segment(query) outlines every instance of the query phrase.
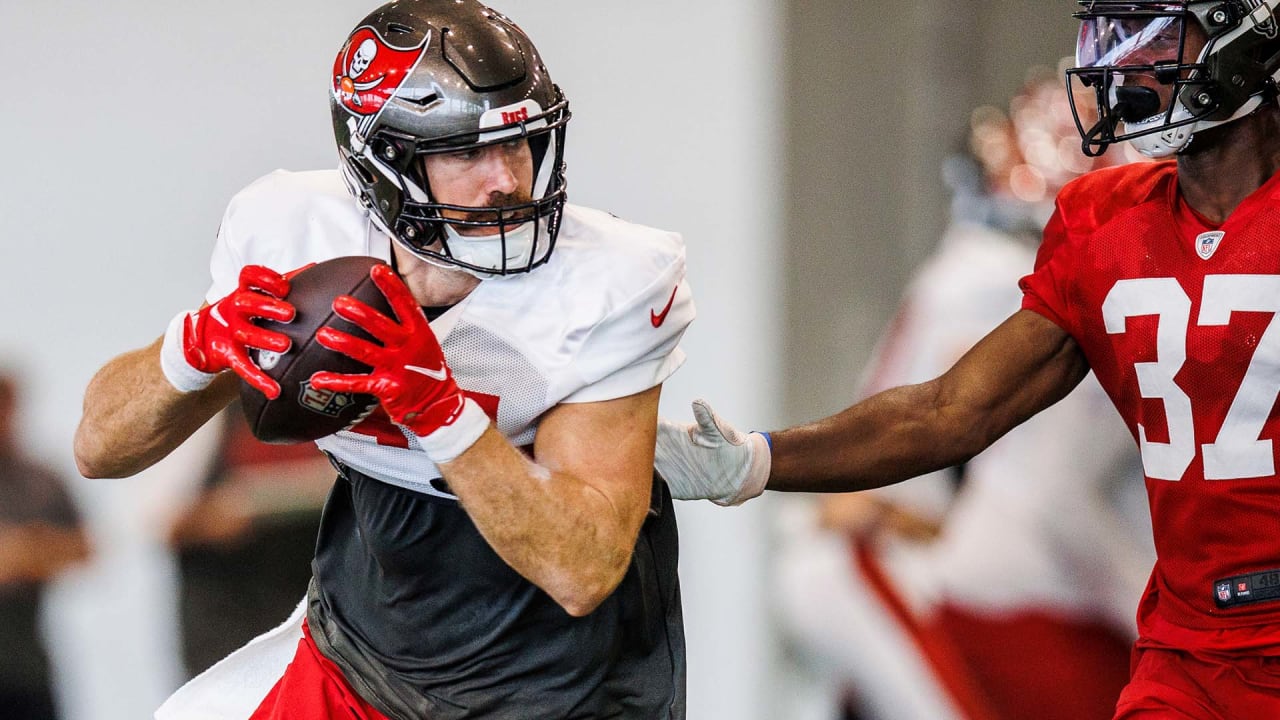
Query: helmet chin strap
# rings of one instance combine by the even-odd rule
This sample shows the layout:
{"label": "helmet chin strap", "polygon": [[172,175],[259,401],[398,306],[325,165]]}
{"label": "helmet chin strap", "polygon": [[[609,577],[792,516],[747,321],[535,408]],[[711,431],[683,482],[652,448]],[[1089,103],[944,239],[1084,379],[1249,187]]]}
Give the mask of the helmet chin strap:
{"label": "helmet chin strap", "polygon": [[[528,221],[513,230],[480,236],[466,236],[461,234],[450,224],[444,223],[445,240],[451,255],[461,261],[482,268],[490,268],[495,272],[487,272],[440,262],[440,265],[461,270],[481,279],[485,279],[499,275],[504,267],[521,267],[529,264],[537,231],[536,225],[538,221]],[[507,253],[504,259],[504,237]]]}

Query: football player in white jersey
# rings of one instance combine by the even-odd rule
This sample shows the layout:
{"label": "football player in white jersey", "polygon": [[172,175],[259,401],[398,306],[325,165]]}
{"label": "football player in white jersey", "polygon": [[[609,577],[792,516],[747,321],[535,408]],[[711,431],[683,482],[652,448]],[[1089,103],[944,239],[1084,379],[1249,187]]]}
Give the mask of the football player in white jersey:
{"label": "football player in white jersey", "polygon": [[90,382],[76,439],[76,460],[86,477],[130,476],[166,455],[235,396],[241,378],[273,398],[281,389],[250,360],[249,348],[286,352],[285,336],[252,324],[254,318],[289,321],[289,271],[330,258],[360,254],[387,261],[371,272],[396,314],[383,317],[350,297],[335,300],[334,310],[377,337],[378,345],[325,329],[317,340],[372,367],[368,375],[315,374],[312,387],[377,396],[380,408],[357,425],[318,441],[340,472],[323,512],[310,589],[297,617],[213,668],[171,698],[159,715],[269,718],[330,716],[351,711],[364,718],[684,718],[684,667],[674,520],[666,487],[652,476],[660,384],[684,361],[678,342],[694,314],[680,237],[565,203],[564,140],[570,110],[527,36],[511,20],[472,0],[403,0],[380,7],[355,27],[333,62],[330,102],[340,158],[339,171],[270,173],[235,196],[224,216],[211,263],[213,283],[202,309],[177,315],[163,338],[109,362]]}

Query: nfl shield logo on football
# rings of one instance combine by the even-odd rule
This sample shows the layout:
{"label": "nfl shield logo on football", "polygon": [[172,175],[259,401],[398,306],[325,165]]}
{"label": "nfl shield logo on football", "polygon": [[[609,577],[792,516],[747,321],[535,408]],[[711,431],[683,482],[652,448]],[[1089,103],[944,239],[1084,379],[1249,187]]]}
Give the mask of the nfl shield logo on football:
{"label": "nfl shield logo on football", "polygon": [[1229,582],[1222,582],[1217,585],[1216,593],[1217,591],[1217,598],[1221,601],[1227,601],[1231,599],[1231,587]]}
{"label": "nfl shield logo on football", "polygon": [[329,416],[338,416],[344,408],[351,404],[353,399],[349,394],[336,392],[312,387],[308,381],[302,383],[299,403],[309,410]]}
{"label": "nfl shield logo on football", "polygon": [[1225,234],[1223,231],[1211,231],[1199,234],[1195,241],[1196,251],[1200,258],[1207,260],[1215,253],[1221,242]]}

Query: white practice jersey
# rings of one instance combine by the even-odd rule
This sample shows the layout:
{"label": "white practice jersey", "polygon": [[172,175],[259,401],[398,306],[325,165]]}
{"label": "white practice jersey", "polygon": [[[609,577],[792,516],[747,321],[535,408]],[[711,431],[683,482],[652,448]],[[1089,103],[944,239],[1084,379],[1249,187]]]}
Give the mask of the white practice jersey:
{"label": "white practice jersey", "polygon": [[[662,383],[685,359],[678,342],[696,313],[685,274],[685,249],[680,235],[629,223],[603,212],[568,205],[551,260],[532,272],[486,279],[462,301],[431,322],[460,388],[494,418],[498,429],[516,446],[532,444],[541,415],[560,403],[593,402],[629,396]],[[211,263],[213,283],[206,297],[212,302],[234,290],[242,266],[255,263],[283,272],[336,257],[362,255],[390,261],[392,239],[376,229],[349,194],[336,170],[294,173],[276,170],[235,195],[223,219]],[[318,446],[364,474],[413,491],[452,497],[429,483],[441,475],[410,433],[400,431],[379,408],[358,425],[317,441]]]}

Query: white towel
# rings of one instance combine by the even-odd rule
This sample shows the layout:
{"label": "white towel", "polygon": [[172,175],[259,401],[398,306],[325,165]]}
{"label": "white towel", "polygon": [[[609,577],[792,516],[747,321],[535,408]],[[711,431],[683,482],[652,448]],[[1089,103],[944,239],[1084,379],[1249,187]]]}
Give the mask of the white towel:
{"label": "white towel", "polygon": [[282,675],[296,653],[298,642],[303,638],[302,623],[305,616],[306,600],[305,596],[288,619],[278,627],[255,638],[179,688],[154,713],[155,720],[245,720],[249,718]]}

